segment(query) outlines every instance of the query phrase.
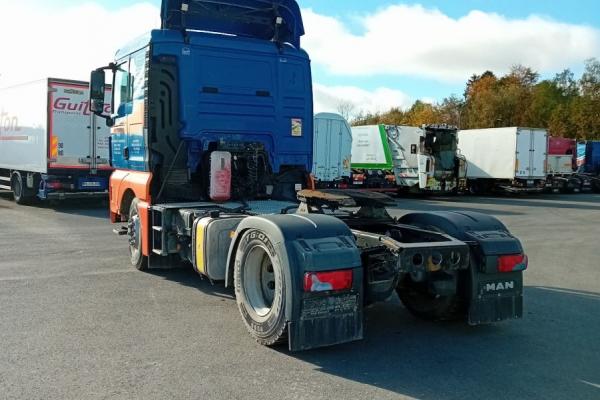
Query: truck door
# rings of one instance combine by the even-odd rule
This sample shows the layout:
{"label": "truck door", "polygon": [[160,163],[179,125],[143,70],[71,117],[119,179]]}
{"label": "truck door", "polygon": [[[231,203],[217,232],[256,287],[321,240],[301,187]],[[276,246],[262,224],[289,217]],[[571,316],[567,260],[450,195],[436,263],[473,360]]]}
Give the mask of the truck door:
{"label": "truck door", "polygon": [[547,161],[547,133],[543,130],[531,130],[531,176],[536,177],[546,177]]}
{"label": "truck door", "polygon": [[130,96],[128,105],[127,126],[129,162],[129,170],[146,171],[148,156],[145,133],[145,85],[146,57],[147,49],[143,49],[131,55],[129,66],[129,76]]}
{"label": "truck door", "polygon": [[516,133],[516,162],[515,169],[517,178],[521,178],[528,179],[532,174],[532,137],[531,130],[525,129],[518,129]]}
{"label": "truck door", "polygon": [[329,137],[333,134],[331,130],[331,119],[327,118],[315,118],[314,152],[313,157],[313,172],[318,180],[329,181],[330,179],[329,168],[330,164],[329,155],[331,150]]}
{"label": "truck door", "polygon": [[128,141],[128,116],[130,112],[131,87],[130,83],[129,66],[129,59],[120,63],[117,71],[115,71],[113,88],[114,92],[113,99],[113,108],[112,112],[114,123],[111,133],[111,151],[112,167],[119,169],[129,169],[129,163],[130,153]]}

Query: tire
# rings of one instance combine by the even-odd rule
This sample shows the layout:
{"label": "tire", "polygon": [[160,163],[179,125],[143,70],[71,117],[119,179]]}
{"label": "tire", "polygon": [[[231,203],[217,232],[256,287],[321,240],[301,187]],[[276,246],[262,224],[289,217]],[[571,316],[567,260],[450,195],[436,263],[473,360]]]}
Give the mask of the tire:
{"label": "tire", "polygon": [[28,204],[32,201],[32,197],[29,192],[28,188],[24,185],[22,177],[19,172],[15,172],[12,176],[11,181],[11,188],[15,202],[20,205],[24,205]]}
{"label": "tire", "polygon": [[448,296],[441,296],[430,293],[427,282],[416,282],[412,280],[410,274],[406,274],[400,281],[396,289],[396,291],[401,301],[410,313],[419,318],[432,321],[450,321],[462,319],[464,314],[461,298],[456,294]]}
{"label": "tire", "polygon": [[141,225],[141,221],[139,217],[138,206],[139,202],[140,202],[138,198],[134,198],[130,206],[128,218],[128,225],[129,251],[131,264],[140,271],[147,271],[148,267],[148,262],[147,257],[143,255],[142,250],[141,231],[146,228]]}
{"label": "tire", "polygon": [[281,259],[267,234],[259,230],[250,230],[243,235],[236,252],[234,268],[234,284],[237,304],[246,327],[253,338],[261,345],[270,346],[285,342],[287,338],[286,303],[286,281]]}

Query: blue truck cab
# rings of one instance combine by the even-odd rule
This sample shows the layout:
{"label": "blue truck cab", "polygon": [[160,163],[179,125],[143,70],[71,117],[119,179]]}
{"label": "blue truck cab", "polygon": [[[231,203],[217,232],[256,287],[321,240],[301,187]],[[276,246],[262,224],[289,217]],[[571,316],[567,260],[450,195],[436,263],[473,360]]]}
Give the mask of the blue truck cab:
{"label": "blue truck cab", "polygon": [[300,39],[304,32],[299,7],[295,1],[272,2],[259,0],[206,2],[180,1],[163,1],[161,29],[154,30],[119,50],[113,64],[98,71],[111,69],[114,77],[113,115],[106,117],[112,127],[111,144],[111,163],[116,170],[111,179],[111,213],[115,218],[128,211],[128,200],[132,195],[146,202],[216,200],[210,196],[211,176],[211,154],[228,152],[232,187],[229,198],[233,200],[249,200],[258,198],[295,199],[296,190],[306,185],[312,165],[313,130],[312,81],[309,56],[300,47]]}

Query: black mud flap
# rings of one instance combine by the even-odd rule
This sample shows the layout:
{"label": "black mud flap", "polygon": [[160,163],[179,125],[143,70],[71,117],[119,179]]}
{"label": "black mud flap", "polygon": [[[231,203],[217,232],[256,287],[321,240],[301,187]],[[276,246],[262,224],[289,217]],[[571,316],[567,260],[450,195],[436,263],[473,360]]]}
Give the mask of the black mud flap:
{"label": "black mud flap", "polygon": [[353,287],[351,291],[335,294],[324,293],[320,294],[305,294],[295,309],[295,313],[298,317],[288,324],[288,342],[290,351],[299,351],[334,345],[363,339],[363,304],[362,267],[354,270]]}
{"label": "black mud flap", "polygon": [[506,273],[486,274],[476,271],[472,268],[470,272],[471,276],[471,299],[468,311],[468,324],[475,325],[493,323],[506,320],[523,318],[523,272],[518,272]]}

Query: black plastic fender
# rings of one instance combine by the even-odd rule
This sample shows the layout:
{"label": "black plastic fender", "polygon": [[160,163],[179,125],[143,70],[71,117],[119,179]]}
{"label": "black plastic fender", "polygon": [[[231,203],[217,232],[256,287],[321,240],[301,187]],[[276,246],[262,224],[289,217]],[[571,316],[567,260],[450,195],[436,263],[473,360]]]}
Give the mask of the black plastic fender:
{"label": "black plastic fender", "polygon": [[523,249],[519,240],[512,236],[504,224],[496,218],[482,213],[466,211],[442,211],[438,212],[410,213],[400,218],[399,222],[403,224],[419,226],[425,228],[435,228],[451,236],[456,239],[472,244],[476,243],[479,247],[482,255],[489,256],[508,254],[515,254],[522,253]]}
{"label": "black plastic fender", "polygon": [[[256,216],[245,218],[238,226],[228,255],[226,277],[226,286],[233,285],[233,270],[236,251],[244,233],[249,230],[260,230],[266,234],[277,252],[284,267],[286,289],[286,303],[285,310],[288,327],[288,343],[291,351],[303,350],[363,339],[363,273],[360,254],[349,227],[339,219],[331,216],[315,214],[305,215],[289,214]],[[342,269],[353,269],[353,286],[351,290],[336,292],[308,293],[304,292],[304,273],[309,272],[333,271]]]}
{"label": "black plastic fender", "polygon": [[463,279],[463,296],[469,301],[468,316],[469,323],[473,325],[500,321],[506,319],[521,318],[523,313],[523,271],[504,273],[499,273],[497,268],[499,255],[507,255],[522,254],[524,251],[520,241],[510,233],[504,224],[494,217],[481,213],[466,211],[444,211],[442,212],[414,213],[406,215],[400,218],[399,222],[403,224],[414,225],[426,228],[439,230],[451,236],[468,244],[471,250],[471,262],[468,274]]}

